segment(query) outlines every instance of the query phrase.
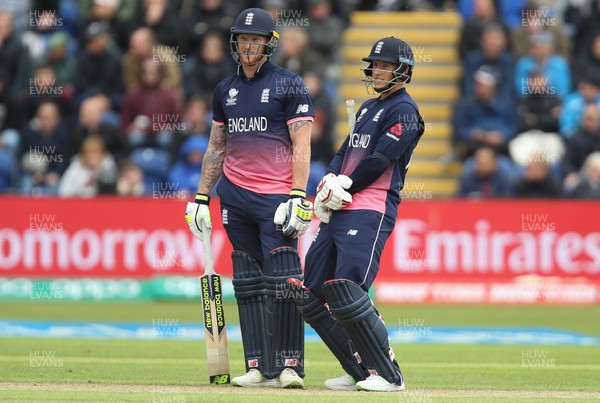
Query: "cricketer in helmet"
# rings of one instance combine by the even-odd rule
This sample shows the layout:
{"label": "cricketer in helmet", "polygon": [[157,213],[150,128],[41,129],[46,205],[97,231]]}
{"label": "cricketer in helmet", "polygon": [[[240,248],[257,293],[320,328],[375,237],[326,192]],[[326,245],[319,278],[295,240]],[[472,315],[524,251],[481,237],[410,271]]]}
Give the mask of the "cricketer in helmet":
{"label": "cricketer in helmet", "polygon": [[414,67],[414,57],[411,47],[401,39],[391,36],[382,39],[376,42],[371,49],[370,54],[361,60],[370,63],[367,68],[362,69],[364,76],[363,81],[369,94],[377,93],[382,94],[388,92],[395,86],[410,83],[412,74]]}
{"label": "cricketer in helmet", "polygon": [[278,37],[273,19],[269,13],[259,8],[250,8],[241,12],[231,30],[231,54],[238,64],[238,71],[220,82],[213,91],[212,122],[209,144],[204,156],[200,182],[194,202],[187,202],[185,218],[191,232],[199,239],[204,239],[203,230],[211,227],[210,196],[215,188],[219,197],[221,221],[234,250],[232,254],[233,272],[232,282],[239,313],[246,373],[230,379],[232,385],[242,387],[304,388],[304,330],[303,321],[294,301],[285,292],[287,278],[303,279],[301,261],[297,252],[298,240],[310,227],[313,214],[311,201],[306,199],[306,188],[310,171],[310,153],[314,108],[305,84],[298,74],[276,65],[269,59],[277,47]]}
{"label": "cricketer in helmet", "polygon": [[275,23],[272,17],[266,11],[259,9],[248,9],[241,13],[236,20],[235,25],[231,28],[230,45],[231,53],[234,60],[239,64],[250,66],[263,62],[263,59],[271,57],[275,51],[278,45],[279,35],[275,30]]}
{"label": "cricketer in helmet", "polygon": [[396,392],[405,389],[404,378],[389,342],[389,333],[368,293],[376,278],[385,244],[394,229],[407,172],[414,151],[425,129],[418,105],[404,87],[410,81],[414,65],[413,53],[405,42],[395,37],[385,37],[374,44],[369,55],[362,60],[370,64],[363,70],[368,91],[378,95],[362,103],[357,113],[350,107],[349,114],[350,132],[327,168],[327,173],[318,185],[314,205],[314,214],[322,221],[305,256],[303,284],[291,277],[287,282],[296,292],[295,300],[304,319],[318,334],[337,359],[345,372],[341,377],[325,379],[325,387],[334,390],[361,390],[387,392]]}

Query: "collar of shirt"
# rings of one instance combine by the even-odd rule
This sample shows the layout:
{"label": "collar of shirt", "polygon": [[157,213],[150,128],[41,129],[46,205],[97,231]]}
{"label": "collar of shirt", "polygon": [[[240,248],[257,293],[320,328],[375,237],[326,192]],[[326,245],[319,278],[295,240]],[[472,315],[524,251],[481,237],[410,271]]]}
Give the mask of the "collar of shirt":
{"label": "collar of shirt", "polygon": [[[274,64],[272,63],[270,59],[269,59],[261,65],[256,72],[254,76],[250,80],[261,78],[261,77],[266,75],[267,74],[274,68]],[[242,78],[246,78],[243,69],[241,65],[238,65],[238,69],[237,74]]]}
{"label": "collar of shirt", "polygon": [[378,101],[380,102],[384,102],[394,98],[402,95],[406,93],[406,87],[403,87],[398,90],[394,92],[384,99],[381,99],[381,96],[378,97]]}

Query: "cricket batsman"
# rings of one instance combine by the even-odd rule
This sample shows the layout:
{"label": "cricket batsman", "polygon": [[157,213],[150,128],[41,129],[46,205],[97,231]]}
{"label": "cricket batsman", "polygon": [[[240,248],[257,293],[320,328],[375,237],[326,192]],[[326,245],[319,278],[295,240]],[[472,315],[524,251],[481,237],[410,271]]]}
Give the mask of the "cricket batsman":
{"label": "cricket batsman", "polygon": [[303,277],[297,249],[298,237],[305,233],[313,217],[312,204],[304,198],[309,172],[311,131],[314,113],[310,98],[302,79],[296,74],[273,64],[270,59],[277,47],[279,36],[275,29],[275,23],[270,14],[258,7],[242,11],[231,30],[230,46],[232,56],[239,66],[237,73],[219,83],[214,91],[212,124],[208,148],[203,159],[201,179],[195,201],[187,204],[185,216],[190,229],[197,238],[202,239],[202,221],[211,227],[209,208],[211,191],[220,179],[217,191],[220,198],[222,221],[233,248],[233,284],[239,312],[246,368],[246,374],[233,378],[231,384],[243,387],[265,387],[304,388],[304,336],[303,321],[293,300],[282,296],[290,294],[278,292],[289,286],[286,280],[291,277],[301,281]]}
{"label": "cricket batsman", "polygon": [[383,321],[367,294],[377,274],[382,250],[394,227],[406,174],[414,150],[424,131],[424,123],[419,113],[418,107],[405,88],[410,81],[414,66],[413,52],[408,44],[396,37],[386,37],[376,42],[367,57],[361,59],[369,64],[363,70],[367,92],[379,96],[365,102],[357,112],[355,126],[331,162],[326,175],[318,185],[314,211],[321,223],[306,256],[304,284],[295,278],[288,281],[296,286],[297,303],[305,321],[313,327],[339,361],[346,374],[338,378],[326,380],[325,387],[336,390],[397,391],[405,388],[401,371],[390,346],[388,334]]}

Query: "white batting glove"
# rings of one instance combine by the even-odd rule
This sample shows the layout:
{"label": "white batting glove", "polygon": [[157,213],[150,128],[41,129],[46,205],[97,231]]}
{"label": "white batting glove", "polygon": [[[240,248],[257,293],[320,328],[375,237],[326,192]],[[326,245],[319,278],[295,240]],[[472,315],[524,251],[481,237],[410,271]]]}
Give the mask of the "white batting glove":
{"label": "white batting glove", "polygon": [[298,190],[292,190],[291,197],[288,201],[280,204],[277,209],[274,216],[274,223],[281,226],[284,235],[290,238],[297,238],[303,235],[309,228],[313,215],[313,207],[312,203],[304,198],[306,192]]}
{"label": "white batting glove", "polygon": [[202,233],[203,223],[210,230],[212,227],[209,208],[208,206],[210,199],[209,195],[197,194],[195,198],[195,202],[188,202],[186,208],[185,215],[185,219],[191,232],[193,233],[195,237],[202,241],[203,239],[203,231]]}
{"label": "white batting glove", "polygon": [[320,201],[324,206],[332,210],[339,210],[348,205],[352,202],[352,195],[344,189],[349,189],[352,184],[352,180],[348,177],[344,175],[339,175],[337,176],[330,172],[329,174],[325,175],[317,187],[317,192],[316,199]]}
{"label": "white batting glove", "polygon": [[314,215],[322,222],[326,224],[328,224],[330,220],[332,212],[329,208],[324,206],[322,202],[317,198],[315,199],[314,208]]}

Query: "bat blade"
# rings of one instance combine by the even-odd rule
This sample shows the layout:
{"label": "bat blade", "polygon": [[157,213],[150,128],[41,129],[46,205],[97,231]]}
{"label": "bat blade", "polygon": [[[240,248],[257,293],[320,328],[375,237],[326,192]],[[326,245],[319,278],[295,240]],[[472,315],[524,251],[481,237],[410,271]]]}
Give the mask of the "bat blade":
{"label": "bat blade", "polygon": [[226,329],[221,282],[221,277],[217,274],[206,274],[200,277],[201,293],[205,337],[207,356],[209,378],[210,384],[225,385],[230,383],[230,372]]}

